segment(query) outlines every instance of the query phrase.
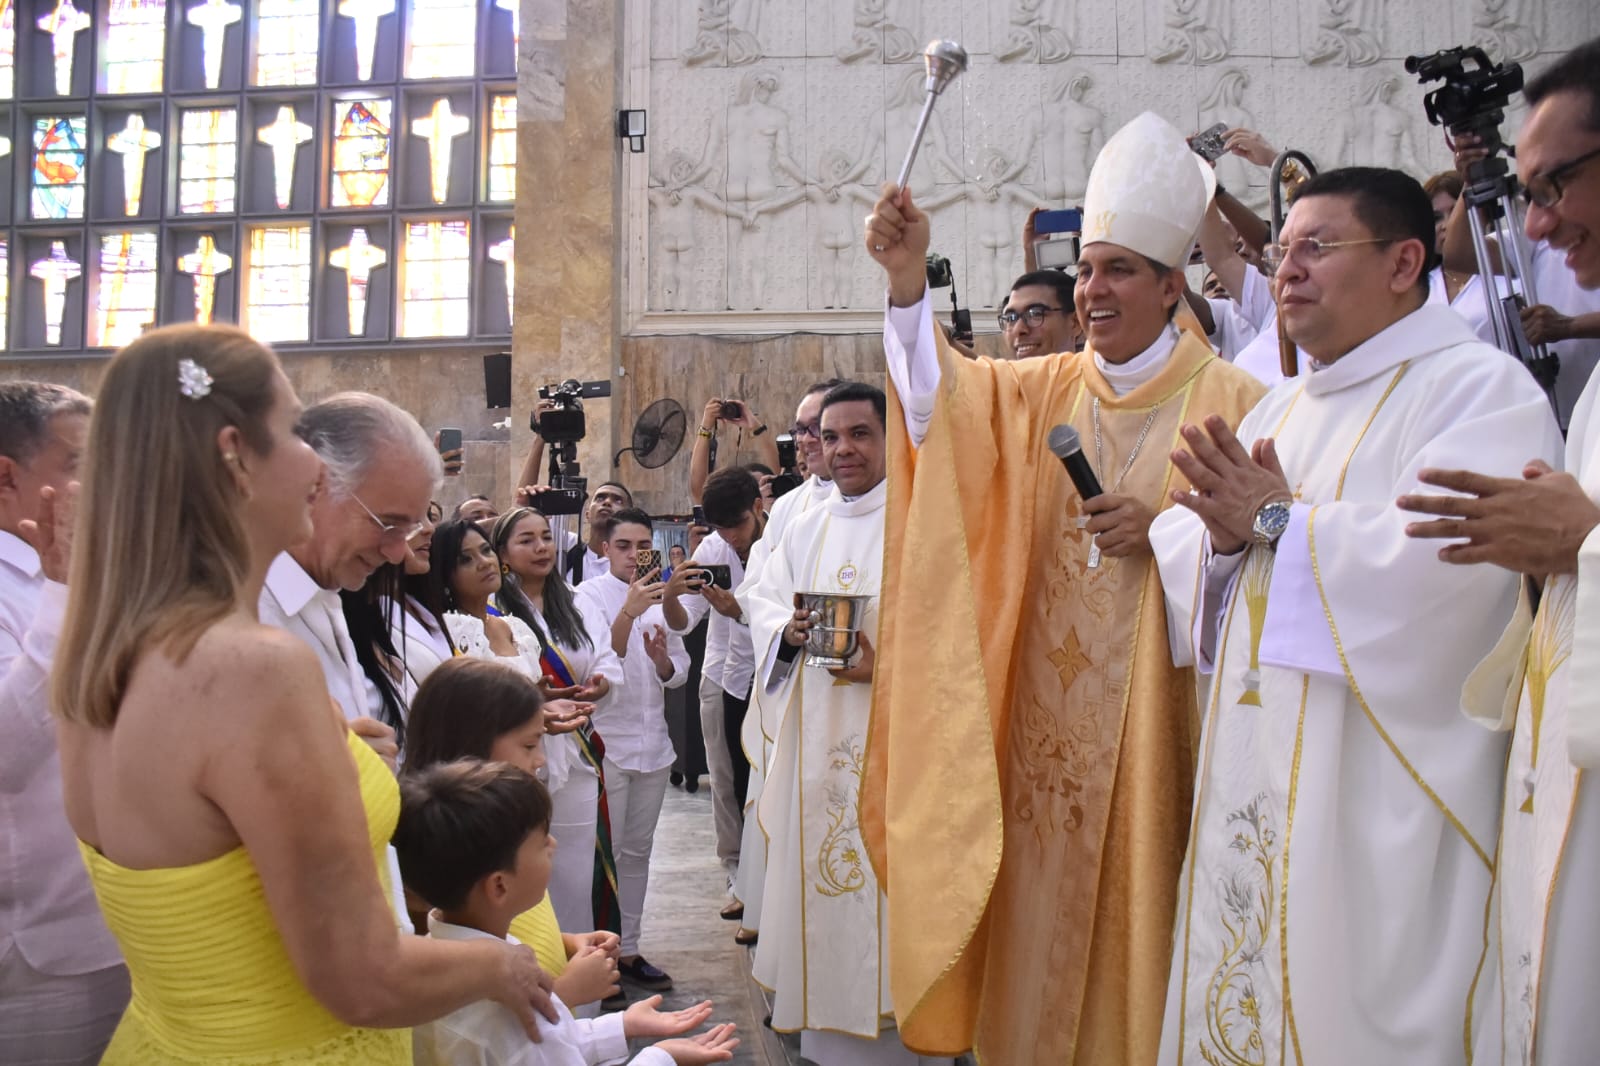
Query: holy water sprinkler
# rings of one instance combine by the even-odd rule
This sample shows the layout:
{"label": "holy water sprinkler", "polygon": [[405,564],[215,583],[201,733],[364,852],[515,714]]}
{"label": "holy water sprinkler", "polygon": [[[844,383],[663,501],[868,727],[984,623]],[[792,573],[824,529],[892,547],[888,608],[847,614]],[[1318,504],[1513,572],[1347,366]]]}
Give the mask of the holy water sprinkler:
{"label": "holy water sprinkler", "polygon": [[968,66],[968,54],[960,44],[949,40],[937,40],[930,43],[924,51],[924,59],[927,73],[926,86],[926,98],[897,182],[902,190],[907,186],[913,165],[936,99]]}

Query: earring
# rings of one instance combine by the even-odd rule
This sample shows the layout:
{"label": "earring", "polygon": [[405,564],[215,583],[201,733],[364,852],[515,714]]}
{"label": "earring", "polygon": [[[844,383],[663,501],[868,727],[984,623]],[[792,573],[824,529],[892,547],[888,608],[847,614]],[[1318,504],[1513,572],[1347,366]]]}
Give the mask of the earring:
{"label": "earring", "polygon": [[236,463],[238,459],[237,453],[233,453],[224,453],[222,457],[226,463]]}

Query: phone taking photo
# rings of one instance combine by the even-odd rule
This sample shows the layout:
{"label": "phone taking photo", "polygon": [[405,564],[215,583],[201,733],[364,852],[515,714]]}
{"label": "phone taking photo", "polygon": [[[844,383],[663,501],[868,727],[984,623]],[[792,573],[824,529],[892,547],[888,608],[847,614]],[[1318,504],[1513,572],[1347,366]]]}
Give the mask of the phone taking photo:
{"label": "phone taking photo", "polygon": [[706,575],[708,583],[718,588],[731,591],[732,587],[731,567],[724,564],[696,564],[701,571]]}
{"label": "phone taking photo", "polygon": [[438,438],[438,449],[441,455],[460,450],[463,445],[463,431],[459,428],[448,427],[439,429]]}
{"label": "phone taking photo", "polygon": [[1228,128],[1227,124],[1218,122],[1206,130],[1187,139],[1190,149],[1209,163],[1215,163],[1226,151],[1225,141]]}
{"label": "phone taking photo", "polygon": [[662,553],[658,550],[647,548],[639,548],[636,554],[636,568],[635,581],[642,579],[653,570],[660,570],[662,566]]}

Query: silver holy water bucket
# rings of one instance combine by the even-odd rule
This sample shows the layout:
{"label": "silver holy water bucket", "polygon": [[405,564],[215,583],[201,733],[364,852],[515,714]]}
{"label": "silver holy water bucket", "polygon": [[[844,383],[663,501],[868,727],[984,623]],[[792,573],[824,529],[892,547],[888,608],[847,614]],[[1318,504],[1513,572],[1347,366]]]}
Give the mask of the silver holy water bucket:
{"label": "silver holy water bucket", "polygon": [[806,642],[806,665],[828,668],[841,668],[846,666],[859,649],[859,627],[870,597],[840,593],[800,592],[797,596],[800,605],[810,612],[813,623]]}

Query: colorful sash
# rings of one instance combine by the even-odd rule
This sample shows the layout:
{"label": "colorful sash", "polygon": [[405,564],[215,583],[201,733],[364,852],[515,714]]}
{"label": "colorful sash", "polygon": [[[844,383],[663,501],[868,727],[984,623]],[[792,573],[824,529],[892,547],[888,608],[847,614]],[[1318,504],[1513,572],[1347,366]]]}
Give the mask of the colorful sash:
{"label": "colorful sash", "polygon": [[[592,900],[595,928],[620,934],[621,928],[616,869],[612,846],[608,804],[603,767],[605,748],[603,740],[588,721],[571,735],[576,739],[582,759],[595,772],[598,783],[598,795]],[[570,687],[580,683],[573,675],[571,668],[557,648],[547,642],[541,651],[540,664],[542,673],[559,687]]]}

